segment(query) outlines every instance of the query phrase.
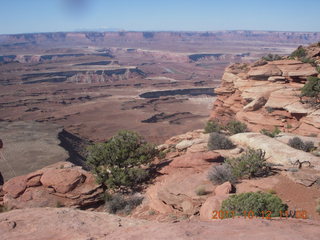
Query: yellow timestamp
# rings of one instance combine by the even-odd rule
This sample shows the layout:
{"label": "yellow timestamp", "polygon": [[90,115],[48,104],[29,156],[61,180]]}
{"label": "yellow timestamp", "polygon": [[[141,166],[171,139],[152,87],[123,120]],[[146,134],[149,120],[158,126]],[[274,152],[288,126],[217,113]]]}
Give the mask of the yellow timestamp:
{"label": "yellow timestamp", "polygon": [[273,217],[277,217],[281,219],[293,218],[302,219],[307,219],[309,218],[307,212],[308,211],[300,210],[280,211],[276,213],[277,212],[267,211],[261,211],[257,212],[250,210],[251,211],[234,212],[236,211],[214,210],[216,211],[212,211],[212,219],[223,219],[232,218],[232,219],[236,218],[253,219],[272,219]]}

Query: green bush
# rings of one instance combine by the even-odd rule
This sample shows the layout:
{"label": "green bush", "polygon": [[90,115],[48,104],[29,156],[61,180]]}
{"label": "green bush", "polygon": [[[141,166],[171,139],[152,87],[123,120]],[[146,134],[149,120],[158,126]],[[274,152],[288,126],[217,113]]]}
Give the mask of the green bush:
{"label": "green bush", "polygon": [[320,78],[316,77],[308,77],[307,81],[303,88],[301,90],[301,97],[306,97],[310,98],[311,101],[309,102],[313,105],[317,105],[316,106],[320,104]]}
{"label": "green bush", "polygon": [[232,142],[224,135],[217,133],[211,133],[209,137],[208,145],[208,149],[211,150],[226,149],[230,149],[234,148],[234,146]]}
{"label": "green bush", "polygon": [[236,182],[236,178],[233,174],[230,165],[226,164],[222,164],[222,165],[215,166],[210,170],[208,174],[208,178],[213,184],[218,185],[228,181],[231,183],[235,183]]}
{"label": "green bush", "polygon": [[146,143],[143,138],[134,132],[123,130],[106,142],[95,144],[89,147],[87,162],[96,177],[98,182],[109,188],[118,189],[123,187],[128,188],[133,188],[143,181],[148,177],[148,170],[140,167],[149,163],[159,154],[154,145]]}
{"label": "green bush", "polygon": [[231,135],[237,134],[238,133],[242,133],[247,131],[247,126],[246,124],[239,121],[233,120],[232,120],[228,122],[225,128]]}
{"label": "green bush", "polygon": [[134,209],[143,202],[143,198],[141,197],[129,195],[128,196],[120,194],[113,194],[115,195],[110,195],[107,197],[105,205],[106,209],[109,213],[114,214],[118,213],[127,215],[131,213],[133,209]]}
{"label": "green bush", "polygon": [[247,177],[249,178],[262,176],[268,173],[269,169],[269,168],[266,162],[265,156],[265,152],[260,149],[256,150],[249,148],[240,156],[236,158],[227,158],[225,162],[226,164],[230,165],[232,173],[236,178],[240,178]]}
{"label": "green bush", "polygon": [[269,54],[267,55],[261,58],[266,61],[270,61],[281,60],[282,59],[281,56],[280,56],[276,54]]}
{"label": "green bush", "polygon": [[211,120],[207,122],[205,128],[204,127],[205,133],[220,132],[222,129],[223,128],[221,124],[216,120]]}
{"label": "green bush", "polygon": [[304,46],[299,46],[295,51],[291,53],[290,57],[293,58],[302,58],[306,57],[307,53],[305,48],[302,47]]}
{"label": "green bush", "polygon": [[320,66],[317,66],[316,68],[318,72],[319,74],[320,72]]}
{"label": "green bush", "polygon": [[221,210],[224,211],[230,211],[228,212],[234,211],[236,216],[243,216],[245,211],[245,215],[247,216],[248,212],[251,211],[253,212],[255,216],[262,216],[266,217],[266,212],[270,210],[271,214],[270,217],[276,217],[280,216],[280,211],[285,212],[288,208],[287,204],[284,204],[280,198],[273,194],[260,192],[248,192],[230,196],[230,197],[222,202],[222,206]]}
{"label": "green bush", "polygon": [[302,141],[299,137],[295,137],[291,139],[290,139],[288,143],[288,145],[292,147],[293,148],[307,152],[311,152],[315,147],[313,142],[309,141],[303,142],[305,141]]}
{"label": "green bush", "polygon": [[317,61],[315,59],[311,58],[304,57],[300,59],[303,63],[308,63],[314,66],[316,65],[315,61]]}
{"label": "green bush", "polygon": [[261,130],[260,133],[273,138],[280,134],[281,132],[278,127],[277,128],[276,126],[272,132],[268,130],[264,129]]}

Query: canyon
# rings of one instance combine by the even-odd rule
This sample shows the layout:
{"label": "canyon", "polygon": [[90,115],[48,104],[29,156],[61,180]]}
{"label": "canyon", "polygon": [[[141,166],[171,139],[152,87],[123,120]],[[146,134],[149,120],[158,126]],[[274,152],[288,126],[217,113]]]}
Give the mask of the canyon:
{"label": "canyon", "polygon": [[[248,31],[223,31],[219,32],[127,32],[93,33],[59,33],[0,35],[0,79],[0,136],[4,143],[3,151],[7,165],[0,168],[5,180],[0,189],[0,206],[5,210],[0,215],[0,234],[5,239],[169,239],[205,239],[212,237],[230,239],[307,239],[318,239],[320,216],[317,211],[317,201],[320,197],[319,110],[306,102],[300,97],[301,88],[305,85],[309,77],[320,77],[317,68],[320,64],[320,44],[316,43],[303,47],[306,59],[288,56],[301,44],[309,44],[320,39],[319,33],[303,33]],[[155,145],[164,155],[153,159],[154,176],[136,194],[144,199],[128,216],[106,213],[104,187],[97,183],[94,175],[85,164],[87,146],[92,143],[105,141],[121,129],[135,130]],[[269,219],[238,217],[234,219],[213,219],[213,212],[221,209],[222,202],[231,196],[249,192],[264,192],[279,196],[294,214],[290,218],[273,217]],[[212,168],[223,164],[226,159],[242,156],[248,148],[263,150],[271,171],[267,176],[241,179],[234,183],[227,181],[221,184],[214,184],[208,177]],[[208,145],[211,135],[203,129],[208,120],[217,121],[224,124],[231,120],[237,120],[247,125],[248,130],[228,137],[234,146],[230,149],[209,150]],[[295,136],[314,144],[313,152],[304,152],[288,145],[288,141]],[[275,138],[260,133],[262,129],[273,131],[276,127],[281,131]],[[270,53],[279,55],[280,60],[265,60],[264,56]],[[297,160],[309,161],[309,165],[295,166]],[[306,219],[296,214],[302,210],[307,212]],[[203,194],[196,193],[200,188],[205,190]]]}

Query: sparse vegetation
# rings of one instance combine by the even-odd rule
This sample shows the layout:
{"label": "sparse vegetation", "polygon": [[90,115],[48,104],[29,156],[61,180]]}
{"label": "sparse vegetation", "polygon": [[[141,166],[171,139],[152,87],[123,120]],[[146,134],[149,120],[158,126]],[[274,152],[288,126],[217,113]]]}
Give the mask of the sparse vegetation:
{"label": "sparse vegetation", "polygon": [[61,208],[65,206],[59,201],[57,201],[56,204],[56,208]]}
{"label": "sparse vegetation", "polygon": [[239,133],[242,133],[247,131],[247,126],[246,124],[236,120],[232,120],[228,122],[225,128],[228,132],[232,135]]}
{"label": "sparse vegetation", "polygon": [[311,58],[304,57],[300,59],[303,63],[308,63],[314,66],[316,66],[316,64],[315,59]]}
{"label": "sparse vegetation", "polygon": [[267,192],[271,194],[276,194],[276,191],[273,189],[269,189]]}
{"label": "sparse vegetation", "polygon": [[307,102],[316,107],[320,105],[320,78],[316,77],[308,77],[307,81],[303,88],[301,90],[301,97],[305,97],[309,98],[309,102],[308,100]]}
{"label": "sparse vegetation", "polygon": [[286,128],[289,129],[293,128],[293,127],[291,124],[287,124]]}
{"label": "sparse vegetation", "polygon": [[293,58],[302,58],[306,57],[307,53],[305,48],[303,46],[299,46],[295,51],[291,53],[290,57]]}
{"label": "sparse vegetation", "polygon": [[202,196],[207,194],[207,192],[205,188],[206,187],[201,186],[199,187],[195,190],[196,195],[198,196]]}
{"label": "sparse vegetation", "polygon": [[105,204],[106,209],[109,213],[116,214],[123,214],[127,215],[131,213],[133,209],[134,209],[143,202],[143,198],[141,197],[130,195],[123,195],[118,193],[116,194],[107,196]]}
{"label": "sparse vegetation", "polygon": [[315,147],[313,142],[309,141],[303,142],[305,141],[302,141],[299,137],[295,137],[291,139],[290,139],[288,143],[288,145],[292,147],[293,148],[307,152],[311,152]]}
{"label": "sparse vegetation", "polygon": [[158,156],[159,159],[164,159],[166,156],[166,152],[164,151],[159,151]]}
{"label": "sparse vegetation", "polygon": [[209,171],[208,178],[213,184],[218,185],[228,181],[231,183],[235,183],[236,182],[236,178],[233,174],[230,165],[226,164],[222,164],[222,165],[215,166]]}
{"label": "sparse vegetation", "polygon": [[275,109],[271,107],[265,107],[265,108],[268,113],[272,113]]}
{"label": "sparse vegetation", "polygon": [[204,129],[206,133],[210,133],[217,132],[219,133],[223,128],[221,124],[216,120],[212,120],[208,121]]}
{"label": "sparse vegetation", "polygon": [[231,167],[231,171],[233,176],[237,178],[241,178],[246,177],[251,178],[255,177],[259,177],[265,175],[269,172],[270,169],[266,162],[265,153],[265,152],[260,149],[257,150],[250,148],[245,151],[245,153],[240,156],[236,158],[227,158],[225,162]]}
{"label": "sparse vegetation", "polygon": [[211,133],[209,138],[208,145],[208,149],[211,150],[226,149],[230,149],[234,148],[234,145],[225,135],[217,133],[213,132],[215,133]]}
{"label": "sparse vegetation", "polygon": [[269,54],[263,57],[261,58],[266,61],[270,61],[281,60],[282,58],[282,57],[276,54]]}
{"label": "sparse vegetation", "polygon": [[[280,211],[284,212],[288,209],[288,205],[283,203],[281,199],[277,196],[273,194],[260,192],[249,192],[230,196],[230,197],[222,202],[222,206],[221,210],[224,211],[230,211],[228,212],[234,211],[235,215],[239,216],[243,216],[245,214],[246,218],[248,216],[249,212],[256,216],[271,217],[276,217],[280,216]],[[266,213],[270,211],[270,215]]]}
{"label": "sparse vegetation", "polygon": [[273,131],[272,132],[268,130],[264,129],[261,130],[260,133],[270,137],[273,138],[280,134],[281,132],[278,127],[275,127]]}
{"label": "sparse vegetation", "polygon": [[156,211],[152,210],[149,210],[148,213],[151,217],[152,216],[156,214]]}
{"label": "sparse vegetation", "polygon": [[0,205],[0,213],[6,212],[12,210],[10,208],[4,205]]}
{"label": "sparse vegetation", "polygon": [[316,212],[320,215],[320,199],[317,200]]}
{"label": "sparse vegetation", "polygon": [[128,188],[130,189],[135,187],[139,184],[146,180],[149,174],[148,170],[140,166],[150,163],[158,153],[154,146],[145,142],[143,138],[134,132],[123,130],[106,142],[95,144],[90,147],[87,162],[95,175],[98,182],[109,188],[113,189]]}

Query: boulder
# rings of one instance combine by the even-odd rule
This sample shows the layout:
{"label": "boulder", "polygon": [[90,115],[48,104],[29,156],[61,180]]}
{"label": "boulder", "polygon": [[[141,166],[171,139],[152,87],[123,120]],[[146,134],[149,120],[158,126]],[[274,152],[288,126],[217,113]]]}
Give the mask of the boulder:
{"label": "boulder", "polygon": [[268,78],[268,81],[273,82],[285,82],[286,81],[286,77],[280,76],[272,76]]}
{"label": "boulder", "polygon": [[265,107],[273,108],[278,109],[284,109],[287,105],[292,104],[296,102],[299,102],[299,98],[298,96],[299,92],[298,91],[300,90],[293,88],[288,87],[284,88],[278,89],[272,92],[269,97],[267,103],[266,101]]}
{"label": "boulder", "polygon": [[178,157],[173,160],[170,164],[171,167],[178,168],[196,168],[203,165],[209,165],[211,164],[209,163],[222,161],[222,157],[219,153],[211,152],[196,152],[192,153],[188,153]]}
{"label": "boulder", "polygon": [[230,182],[226,182],[216,187],[215,192],[216,196],[224,196],[229,194],[230,192],[231,194],[232,188],[232,184]]}
{"label": "boulder", "polygon": [[289,167],[293,165],[297,160],[304,161],[309,161],[315,169],[320,170],[320,158],[313,155],[293,148],[284,143],[281,142],[273,138],[264,135],[259,133],[240,133],[230,137],[230,140],[237,144],[242,145],[256,149],[262,149],[266,154],[267,161],[272,163],[277,164],[283,165]]}
{"label": "boulder", "polygon": [[221,185],[217,186],[215,190],[215,195],[213,196],[208,197],[206,200],[202,205],[200,209],[200,219],[205,221],[206,220],[212,220],[212,215],[213,211],[220,211],[222,202],[229,197],[229,194],[232,190],[232,186],[230,182],[226,182]]}
{"label": "boulder", "polygon": [[264,106],[267,101],[266,97],[262,96],[260,97],[259,97],[255,99],[244,107],[243,109],[245,112],[250,111],[255,111],[259,109]]}
{"label": "boulder", "polygon": [[94,176],[90,173],[68,162],[59,162],[30,174],[13,178],[6,182],[3,187],[4,196],[3,199],[5,205],[14,208],[41,207],[57,207],[55,206],[83,207],[96,204],[100,201],[100,196],[104,190],[96,182]]}
{"label": "boulder", "polygon": [[195,144],[203,143],[206,140],[198,138],[196,139],[188,140],[184,140],[179,143],[176,145],[176,149],[179,149],[177,150],[182,151],[190,147]]}
{"label": "boulder", "polygon": [[259,67],[254,67],[249,70],[248,75],[249,77],[258,78],[264,78],[268,79],[268,77],[273,76],[280,76],[282,75],[282,71],[275,65],[267,64],[268,65],[257,66]]}

